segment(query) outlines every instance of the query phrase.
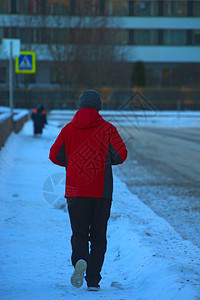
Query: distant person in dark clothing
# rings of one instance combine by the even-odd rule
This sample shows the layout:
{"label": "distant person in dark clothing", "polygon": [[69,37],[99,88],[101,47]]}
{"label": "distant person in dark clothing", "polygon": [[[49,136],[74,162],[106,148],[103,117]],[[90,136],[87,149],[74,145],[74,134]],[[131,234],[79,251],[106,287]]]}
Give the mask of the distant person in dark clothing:
{"label": "distant person in dark clothing", "polygon": [[38,134],[42,134],[42,130],[44,126],[46,119],[46,111],[44,115],[43,111],[44,111],[42,106],[40,105],[36,108],[38,109],[34,109],[32,113],[31,117],[33,121],[34,129],[34,135]]}
{"label": "distant person in dark clothing", "polygon": [[43,129],[45,125],[46,123],[47,125],[46,111],[45,112],[44,107],[42,104],[41,107],[43,118]]}

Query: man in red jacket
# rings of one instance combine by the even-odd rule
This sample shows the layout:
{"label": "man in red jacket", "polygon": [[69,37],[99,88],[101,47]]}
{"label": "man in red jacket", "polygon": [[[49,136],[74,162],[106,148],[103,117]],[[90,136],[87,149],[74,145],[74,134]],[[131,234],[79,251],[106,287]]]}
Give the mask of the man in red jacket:
{"label": "man in red jacket", "polygon": [[82,286],[85,270],[88,289],[98,291],[100,287],[98,282],[102,279],[100,274],[104,259],[107,242],[106,238],[107,224],[109,218],[112,199],[113,186],[112,165],[122,164],[127,157],[127,152],[126,147],[117,130],[112,124],[104,120],[98,112],[101,108],[101,97],[99,93],[93,90],[86,90],[80,96],[79,109],[74,116],[71,122],[66,125],[61,131],[50,150],[50,160],[54,163],[66,168],[66,186],[65,195],[67,199],[69,213],[72,230],[71,245],[72,243],[72,263],[75,268],[74,272],[71,278],[71,284],[77,287]]}

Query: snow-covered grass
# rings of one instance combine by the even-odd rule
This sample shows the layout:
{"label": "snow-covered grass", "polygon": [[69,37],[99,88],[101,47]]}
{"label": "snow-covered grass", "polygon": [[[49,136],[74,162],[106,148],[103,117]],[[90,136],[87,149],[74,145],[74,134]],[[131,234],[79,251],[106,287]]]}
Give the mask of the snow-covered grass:
{"label": "snow-covered grass", "polygon": [[[152,127],[169,127],[173,128],[188,127],[200,127],[200,111],[151,111],[145,110],[147,111],[137,111],[131,110],[129,111],[125,110],[115,111],[111,110],[105,111],[107,110],[103,110],[99,112],[105,119],[112,122],[116,126],[124,126],[133,127],[137,128],[145,126]],[[76,111],[74,110],[51,110],[49,116],[49,120],[59,120],[62,122],[69,122],[72,118]]]}
{"label": "snow-covered grass", "polygon": [[[70,277],[73,270],[70,260],[71,252],[70,238],[71,232],[69,220],[67,212],[55,208],[45,201],[43,194],[45,183],[56,174],[64,174],[64,169],[54,165],[48,160],[49,149],[60,130],[54,126],[46,128],[42,137],[33,137],[32,124],[29,120],[18,135],[12,133],[0,154],[0,190],[1,222],[0,243],[1,263],[0,277],[1,281],[0,294],[2,300],[39,300],[76,299],[91,300],[95,299],[120,300],[186,300],[199,299],[200,291],[199,275],[200,271],[200,252],[198,248],[189,242],[183,240],[165,220],[159,217],[147,206],[128,190],[125,184],[120,181],[118,177],[114,176],[114,197],[108,228],[108,247],[102,272],[101,290],[97,293],[87,292],[85,283],[81,289],[74,289],[70,284]],[[64,190],[63,184],[56,183],[50,194],[57,193],[57,198],[61,197],[59,185],[63,194]],[[51,121],[56,126],[56,122]]]}
{"label": "snow-covered grass", "polygon": [[[100,113],[103,115],[119,115],[123,114],[123,113],[128,115],[137,114],[147,115],[156,116],[154,115],[161,116],[177,116],[177,113],[179,116],[179,114],[184,117],[191,116],[199,116],[200,118],[200,111],[164,111],[166,110],[162,111],[154,110],[156,111],[151,110],[147,111],[149,110],[100,110]],[[66,115],[70,115],[75,114],[77,110],[61,110],[57,109],[59,110],[50,110],[51,114]]]}

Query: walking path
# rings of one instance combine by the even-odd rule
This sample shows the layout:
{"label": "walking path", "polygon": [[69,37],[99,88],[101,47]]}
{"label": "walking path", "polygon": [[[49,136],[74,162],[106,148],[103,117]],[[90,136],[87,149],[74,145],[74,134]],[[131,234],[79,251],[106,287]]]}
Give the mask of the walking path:
{"label": "walking path", "polygon": [[199,299],[200,289],[199,275],[200,271],[200,250],[191,243],[182,239],[165,220],[157,216],[149,207],[145,205],[134,195],[129,192],[126,186],[114,175],[114,199],[108,229],[108,248],[102,273],[101,290],[95,294],[86,290],[86,285],[79,289],[73,288],[70,284],[70,277],[73,269],[70,262],[71,248],[70,241],[71,231],[67,212],[62,207],[64,188],[63,182],[64,174],[64,169],[54,165],[48,160],[49,149],[59,131],[55,126],[46,128],[42,137],[32,137],[32,122],[27,122],[22,131],[17,135],[13,133],[0,153],[0,215],[1,219],[0,244],[1,265],[0,272],[1,283],[0,292],[0,298],[4,300],[36,300],[79,299],[87,300],[96,299],[119,300],[186,300]]}

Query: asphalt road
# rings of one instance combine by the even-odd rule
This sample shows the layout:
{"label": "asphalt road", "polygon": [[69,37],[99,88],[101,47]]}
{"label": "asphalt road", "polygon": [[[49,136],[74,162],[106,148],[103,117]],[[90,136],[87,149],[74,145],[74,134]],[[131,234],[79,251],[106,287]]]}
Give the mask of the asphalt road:
{"label": "asphalt road", "polygon": [[135,128],[123,128],[120,132],[127,143],[127,147],[129,152],[127,163],[114,170],[127,185],[131,191],[135,194],[156,213],[167,220],[182,237],[187,240],[200,247],[200,152],[200,134],[199,129],[193,128],[181,128],[177,129],[163,128],[140,128],[139,130]]}

